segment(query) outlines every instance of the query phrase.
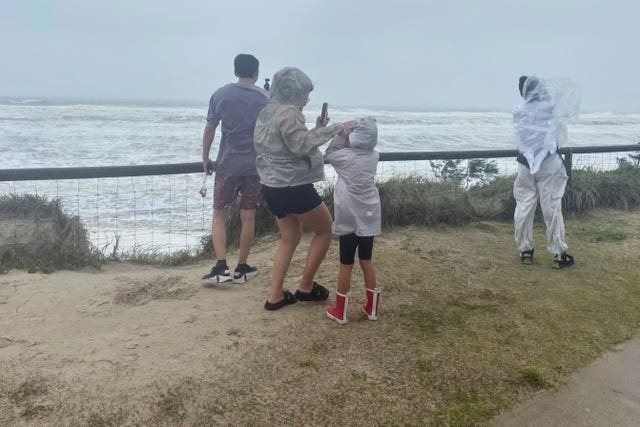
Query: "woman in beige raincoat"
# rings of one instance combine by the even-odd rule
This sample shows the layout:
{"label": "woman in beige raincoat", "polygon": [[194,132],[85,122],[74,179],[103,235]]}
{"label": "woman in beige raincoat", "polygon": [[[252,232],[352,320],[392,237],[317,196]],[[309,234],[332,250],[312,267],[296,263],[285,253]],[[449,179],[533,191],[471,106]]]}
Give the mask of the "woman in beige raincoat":
{"label": "woman in beige raincoat", "polygon": [[[318,148],[336,135],[350,132],[354,125],[353,121],[327,126],[328,120],[323,121],[319,118],[314,129],[307,129],[302,111],[313,88],[310,78],[302,71],[293,67],[285,67],[277,72],[272,80],[270,101],[258,117],[255,130],[254,142],[257,155],[256,164],[262,185],[262,195],[271,212],[276,216],[281,238],[274,257],[271,289],[264,308],[268,310],[276,310],[299,301],[312,301],[327,300],[329,291],[313,279],[329,247],[332,236],[332,217],[312,184],[324,179],[323,157]],[[314,234],[308,252],[302,279],[295,293],[283,290],[284,279],[294,253],[301,238],[303,225],[312,230]]]}

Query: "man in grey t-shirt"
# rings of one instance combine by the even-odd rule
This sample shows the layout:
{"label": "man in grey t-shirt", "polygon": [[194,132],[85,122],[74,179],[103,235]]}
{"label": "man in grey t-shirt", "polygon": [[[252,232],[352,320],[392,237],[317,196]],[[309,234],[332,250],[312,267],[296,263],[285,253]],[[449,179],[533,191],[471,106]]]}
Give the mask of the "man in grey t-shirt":
{"label": "man in grey t-shirt", "polygon": [[[260,182],[256,169],[256,155],[253,138],[256,120],[260,112],[268,103],[269,93],[255,85],[259,72],[259,62],[253,55],[239,54],[234,61],[234,70],[238,82],[228,84],[215,91],[210,100],[206,126],[203,137],[203,167],[206,172],[210,161],[209,155],[217,127],[221,125],[221,137],[216,162],[216,171],[214,189],[214,209],[212,225],[212,237],[216,260],[211,272],[201,278],[204,284],[212,284],[231,281],[242,284],[257,274],[257,269],[247,264],[247,260],[254,237],[256,209],[260,202]],[[228,208],[236,202],[238,195],[242,226],[238,259],[238,263],[232,278],[226,260],[226,223],[228,215]]]}

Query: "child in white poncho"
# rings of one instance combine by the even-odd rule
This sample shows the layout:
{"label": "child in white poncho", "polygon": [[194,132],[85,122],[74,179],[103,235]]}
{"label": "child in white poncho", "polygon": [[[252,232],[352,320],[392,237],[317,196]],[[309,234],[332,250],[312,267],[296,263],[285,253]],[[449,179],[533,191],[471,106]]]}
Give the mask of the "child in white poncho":
{"label": "child in white poncho", "polygon": [[364,276],[366,289],[367,303],[362,307],[369,320],[378,320],[380,291],[376,286],[375,270],[371,261],[374,237],[381,233],[381,216],[380,199],[375,183],[375,178],[379,154],[374,148],[377,143],[377,128],[375,118],[365,118],[357,121],[353,132],[346,136],[335,136],[325,154],[325,158],[335,169],[338,176],[334,192],[334,217],[333,232],[340,236],[340,266],[336,299],[336,305],[327,309],[327,316],[341,324],[347,323],[347,312],[351,275],[357,248],[360,263]]}

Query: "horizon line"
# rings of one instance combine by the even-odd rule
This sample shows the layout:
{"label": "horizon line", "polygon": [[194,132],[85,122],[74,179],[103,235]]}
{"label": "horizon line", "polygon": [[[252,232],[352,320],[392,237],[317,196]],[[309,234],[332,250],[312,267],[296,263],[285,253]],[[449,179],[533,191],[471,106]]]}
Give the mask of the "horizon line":
{"label": "horizon line", "polygon": [[[63,96],[9,95],[0,94],[0,102],[12,105],[32,105],[44,102],[56,102],[69,104],[74,102],[80,105],[114,105],[123,104],[147,106],[193,106],[200,105],[205,106],[209,103],[201,100],[184,99],[140,98],[112,97]],[[416,111],[433,112],[511,112],[513,107],[505,107],[449,106],[445,107],[408,105],[358,104],[333,104],[337,107],[349,109],[373,109],[412,112]],[[581,113],[616,113],[631,114],[640,113],[640,111],[621,109],[591,110],[583,110]],[[310,107],[320,107],[320,104],[310,104]],[[31,103],[20,101],[32,101]]]}

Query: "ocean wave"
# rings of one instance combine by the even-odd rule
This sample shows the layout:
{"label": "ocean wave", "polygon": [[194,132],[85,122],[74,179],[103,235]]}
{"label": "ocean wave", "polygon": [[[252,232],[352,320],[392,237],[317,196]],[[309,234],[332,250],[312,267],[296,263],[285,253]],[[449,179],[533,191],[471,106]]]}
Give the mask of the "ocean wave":
{"label": "ocean wave", "polygon": [[95,115],[63,115],[58,118],[64,121],[71,122],[75,121],[84,122],[93,122],[97,121],[102,122],[148,122],[150,118],[142,116],[140,117],[130,116],[117,116]]}
{"label": "ocean wave", "polygon": [[206,117],[202,115],[177,115],[175,116],[170,116],[162,117],[158,120],[161,122],[176,123],[185,123],[196,122],[203,123]]}
{"label": "ocean wave", "polygon": [[35,118],[21,117],[0,117],[0,121],[4,121],[11,122],[13,121],[18,122],[35,122],[39,120],[40,119]]}
{"label": "ocean wave", "polygon": [[[19,104],[9,105],[5,103],[0,106],[0,151],[12,147],[10,158],[20,165],[30,167],[45,155],[40,150],[51,149],[46,155],[47,163],[57,166],[135,163],[134,164],[198,161],[201,155],[202,131],[205,109],[186,106],[156,106],[142,107],[127,105],[59,105],[29,107]],[[504,112],[438,111],[394,111],[387,109],[361,108],[332,108],[330,112],[333,123],[365,115],[372,115],[378,119],[380,152],[405,151],[454,150],[513,147],[513,128],[511,114]],[[589,113],[581,115],[580,120],[569,128],[570,145],[612,145],[637,143],[640,135],[640,114]],[[304,111],[307,119],[313,119],[318,111],[310,107]],[[214,157],[217,143],[210,154]]]}
{"label": "ocean wave", "polygon": [[20,105],[29,105],[42,104],[44,101],[40,99],[22,99],[18,100],[9,100],[9,104]]}

